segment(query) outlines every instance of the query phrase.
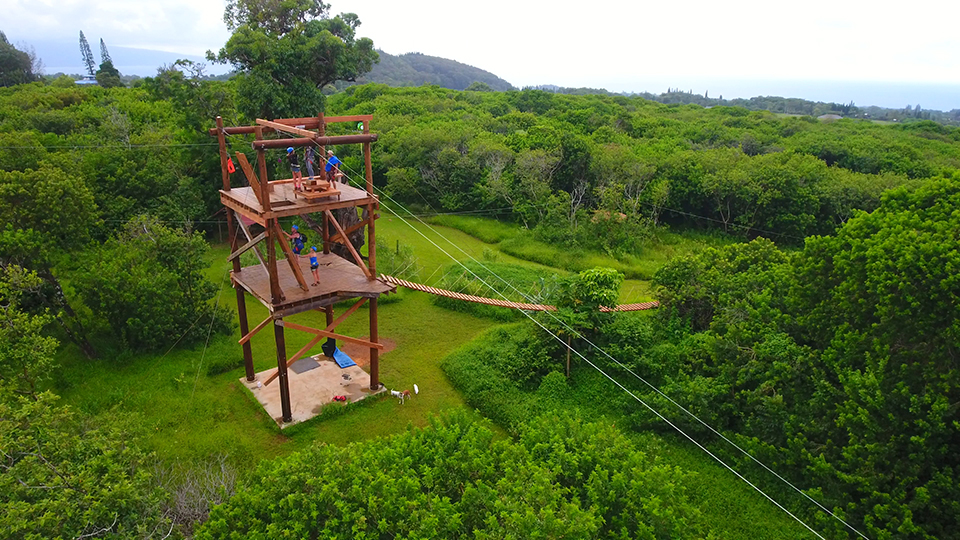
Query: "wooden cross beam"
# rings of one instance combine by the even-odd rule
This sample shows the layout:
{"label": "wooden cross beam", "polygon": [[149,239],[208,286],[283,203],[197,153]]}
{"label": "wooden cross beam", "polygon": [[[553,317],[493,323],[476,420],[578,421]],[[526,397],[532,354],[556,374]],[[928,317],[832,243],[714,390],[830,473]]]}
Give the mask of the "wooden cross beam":
{"label": "wooden cross beam", "polygon": [[274,318],[271,316],[267,316],[269,317],[259,324],[252,330],[247,334],[240,339],[238,343],[242,345],[247,342],[256,334],[266,326]]}
{"label": "wooden cross beam", "polygon": [[250,240],[245,244],[239,248],[228,257],[227,261],[231,262],[238,257],[239,257],[245,252],[267,237],[266,232],[264,232],[256,237]]}
{"label": "wooden cross beam", "polygon": [[[344,245],[346,246],[360,268],[369,280],[374,278],[359,254],[354,247],[351,242],[347,241]],[[346,239],[347,235],[341,226],[337,221],[330,210],[324,210],[325,213],[336,229],[341,236]]]}
{"label": "wooden cross beam", "polygon": [[245,176],[255,195],[262,206],[261,187],[260,182],[245,155],[241,152],[237,152],[237,159]]}
{"label": "wooden cross beam", "polygon": [[[295,362],[301,358],[321,340],[325,337],[331,337],[335,339],[340,339],[344,341],[353,342],[368,346],[374,346],[382,350],[384,346],[378,343],[374,343],[333,333],[332,331],[344,320],[357,310],[368,299],[364,298],[355,304],[323,330],[318,330],[303,326],[287,321],[283,321],[284,326],[290,328],[305,331],[316,335],[307,345],[302,348],[286,362],[288,368]],[[276,370],[263,382],[264,386],[268,385],[278,377],[280,371]]]}
{"label": "wooden cross beam", "polygon": [[382,344],[342,335],[332,332],[324,330],[319,330],[293,323],[288,321],[284,321],[284,326],[290,328],[303,331],[325,337],[329,337],[347,342],[359,344],[365,347],[374,348],[382,350],[386,347]]}
{"label": "wooden cross beam", "polygon": [[[300,359],[322,339],[322,336],[316,336],[305,346],[302,348],[286,362],[286,366],[289,368],[293,363]],[[268,385],[279,376],[279,370],[275,370],[263,383],[264,386]]]}
{"label": "wooden cross beam", "polygon": [[309,287],[306,283],[299,264],[299,257],[295,254],[294,254],[284,233],[280,228],[276,221],[274,219],[274,226],[275,234],[285,254],[287,261],[301,288],[305,291],[309,291]]}
{"label": "wooden cross beam", "polygon": [[361,298],[361,300],[356,303],[352,306],[345,312],[325,328],[325,331],[331,332],[341,323],[348,317],[354,313],[358,309],[369,299],[367,298]]}
{"label": "wooden cross beam", "polygon": [[277,131],[285,132],[294,135],[298,135],[302,137],[307,137],[312,138],[320,135],[316,132],[288,125],[262,119],[256,119],[256,123],[262,126],[271,128]]}

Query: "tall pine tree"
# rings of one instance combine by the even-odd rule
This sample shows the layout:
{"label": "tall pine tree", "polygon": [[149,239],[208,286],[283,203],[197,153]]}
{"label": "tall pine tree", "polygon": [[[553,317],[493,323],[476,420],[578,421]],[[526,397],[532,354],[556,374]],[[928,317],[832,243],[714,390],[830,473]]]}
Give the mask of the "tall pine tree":
{"label": "tall pine tree", "polygon": [[91,49],[82,31],[80,31],[80,48],[83,62],[87,70],[89,76],[93,77],[95,74],[96,65],[94,59]]}
{"label": "tall pine tree", "polygon": [[102,64],[109,62],[112,64],[112,60],[105,44],[105,43],[101,37],[100,43],[100,47],[101,63]]}

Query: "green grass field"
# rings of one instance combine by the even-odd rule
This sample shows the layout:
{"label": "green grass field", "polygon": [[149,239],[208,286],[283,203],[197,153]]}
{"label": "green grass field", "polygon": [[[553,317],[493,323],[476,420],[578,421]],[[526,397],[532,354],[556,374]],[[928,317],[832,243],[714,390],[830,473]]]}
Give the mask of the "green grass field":
{"label": "green grass field", "polygon": [[690,253],[706,246],[717,246],[736,242],[736,239],[707,233],[687,232],[680,234],[659,228],[643,246],[641,253],[624,255],[616,258],[606,254],[584,250],[573,250],[539,241],[519,225],[506,223],[490,218],[445,215],[430,218],[430,223],[456,229],[489,244],[495,244],[500,253],[510,257],[514,260],[521,260],[561,269],[572,273],[599,266],[613,268],[621,272],[629,279],[649,281],[659,268],[673,257]]}
{"label": "green grass field", "polygon": [[[143,443],[164,462],[191,462],[225,454],[241,470],[248,470],[261,460],[282,456],[317,443],[340,444],[396,433],[412,425],[425,425],[428,415],[467,405],[465,400],[439,367],[442,359],[502,323],[437,306],[428,294],[401,290],[393,301],[380,303],[380,336],[395,341],[397,348],[381,357],[381,380],[390,388],[410,388],[415,382],[422,392],[402,406],[392,399],[370,400],[336,415],[324,415],[282,432],[237,380],[244,375],[241,366],[211,377],[206,371],[212,363],[238,363],[241,355],[238,329],[230,336],[212,336],[209,343],[187,348],[174,348],[167,354],[107,356],[93,361],[84,359],[74,347],[65,344],[58,358],[64,364],[53,379],[64,402],[91,414],[131,413],[139,415],[148,433]],[[696,502],[721,538],[801,538],[790,519],[700,452],[683,441],[641,433],[637,443],[675,465],[696,473],[692,485]],[[470,258],[514,265],[546,275],[568,273],[564,270],[517,258],[502,252],[497,244],[485,243],[458,229],[414,225],[426,239],[397,218],[386,215],[378,223],[378,237],[382,246],[392,246],[398,241],[413,248],[427,282],[436,282],[452,260],[432,244],[431,240],[462,261]],[[227,246],[217,245],[208,254],[208,278],[220,286],[220,295],[210,303],[218,309],[236,310],[236,297],[227,280]],[[676,254],[688,253],[713,241],[670,234],[648,264],[656,266]],[[264,331],[251,340],[257,371],[276,366],[273,336]],[[621,290],[622,303],[651,299],[650,283],[643,280],[627,280]],[[347,335],[367,335],[366,307],[340,327]],[[286,331],[287,351],[297,350],[309,340],[302,332]],[[247,296],[248,314],[252,325],[266,317],[266,309]],[[323,325],[322,313],[299,314],[291,319],[313,326]],[[474,232],[484,227],[503,233],[504,225],[473,222]],[[590,392],[591,384],[604,384],[598,380],[583,385],[577,393]]]}

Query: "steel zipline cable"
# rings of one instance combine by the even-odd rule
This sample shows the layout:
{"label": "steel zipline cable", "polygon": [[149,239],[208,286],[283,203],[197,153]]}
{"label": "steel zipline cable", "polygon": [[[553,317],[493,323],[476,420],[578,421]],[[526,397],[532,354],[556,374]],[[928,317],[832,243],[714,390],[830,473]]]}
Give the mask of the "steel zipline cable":
{"label": "steel zipline cable", "polygon": [[[552,313],[545,312],[573,335],[585,341],[589,345],[661,396],[761,467],[865,540],[869,538],[762,462],[670,397],[601,348],[578,332]],[[564,341],[525,311],[521,311],[527,317],[579,357],[681,434],[746,483],[821,539],[821,535],[740,474],[678,427],[572,347],[568,347]],[[455,248],[518,294],[530,300],[529,296],[525,294],[495,272],[434,229],[381,189],[374,187],[384,196],[390,199],[391,203],[403,210],[425,227]],[[460,265],[476,279],[505,300],[509,300],[502,292],[494,288],[472,270],[454,257],[422,232],[411,224],[397,212],[392,212],[403,222],[456,263]],[[355,175],[362,176],[346,164],[341,163]]]}

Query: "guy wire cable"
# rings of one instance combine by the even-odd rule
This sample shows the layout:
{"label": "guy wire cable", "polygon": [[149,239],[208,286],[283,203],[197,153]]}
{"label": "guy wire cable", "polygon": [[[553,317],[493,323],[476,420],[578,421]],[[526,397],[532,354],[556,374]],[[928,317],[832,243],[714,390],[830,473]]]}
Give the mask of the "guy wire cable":
{"label": "guy wire cable", "polygon": [[[726,442],[731,445],[766,470],[824,511],[842,523],[848,528],[863,538],[869,540],[865,535],[811,497],[778,474],[741,447],[722,434],[691,412],[634,372],[604,350],[572,328],[551,312],[544,312],[558,322],[572,334],[585,341],[592,347],[596,349],[612,361],[649,387],[659,395],[663,397],[679,408]],[[504,283],[520,295],[530,300],[528,296],[524,294],[509,282],[491,270],[456,244],[448,239],[429,225],[421,220],[415,215],[394,199],[388,194],[384,193],[382,189],[376,188],[383,195],[390,199],[392,203],[404,210],[432,232],[456,248],[462,253],[478,264],[485,270]],[[492,287],[484,281],[471,270],[454,258],[420,231],[414,227],[410,227],[449,257],[462,266],[488,287],[506,300],[508,300],[504,295]],[[521,310],[526,316],[537,323],[542,328],[543,326],[524,311]],[[409,226],[409,224],[403,217],[396,213],[393,213],[402,221]],[[746,482],[765,496],[767,495],[761,491],[749,482]],[[569,347],[573,352],[582,357],[579,352],[571,347]],[[686,437],[690,437],[671,424],[670,425],[682,433]],[[347,166],[353,173],[359,175],[355,170]],[[560,340],[562,345],[566,347],[565,341]],[[718,459],[720,463],[729,468],[727,465]],[[552,335],[559,340],[558,337],[547,330]],[[605,377],[607,375],[598,369]],[[788,512],[787,513],[796,519],[797,518]],[[809,526],[800,521],[802,523],[809,529]],[[709,454],[716,459],[717,459],[713,454]],[[780,506],[776,501],[772,501],[779,506]],[[619,382],[613,381],[619,386]],[[592,362],[586,361],[592,365],[593,366]],[[641,401],[645,406],[650,407]]]}
{"label": "guy wire cable", "polygon": [[[568,347],[572,352],[596,370],[678,432],[743,481],[815,535],[822,540],[827,540],[802,520],[796,516],[775,500],[706,448],[648,404],[588,359],[574,348]],[[447,256],[460,265],[476,279],[495,292],[505,300],[509,299],[499,291],[491,286],[479,276],[424,234],[398,215],[401,220]],[[565,341],[548,329],[525,310],[520,310],[523,314],[565,347]]]}

